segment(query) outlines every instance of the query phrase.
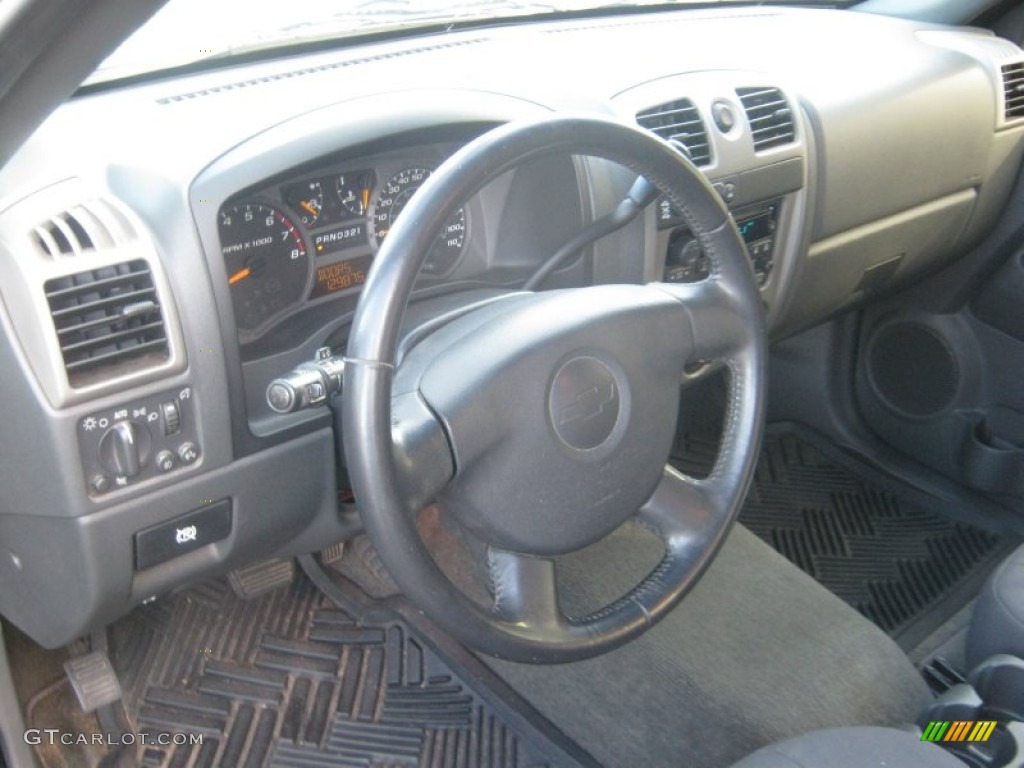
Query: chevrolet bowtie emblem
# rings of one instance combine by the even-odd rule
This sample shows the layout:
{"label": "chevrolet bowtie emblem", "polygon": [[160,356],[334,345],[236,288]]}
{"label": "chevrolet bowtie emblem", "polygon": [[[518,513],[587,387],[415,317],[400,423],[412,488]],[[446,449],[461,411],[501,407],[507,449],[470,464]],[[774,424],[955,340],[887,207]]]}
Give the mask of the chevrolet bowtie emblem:
{"label": "chevrolet bowtie emblem", "polygon": [[565,445],[579,451],[589,451],[606,443],[612,435],[620,417],[620,385],[617,381],[615,373],[606,363],[591,355],[581,355],[566,362],[554,376],[548,396],[548,416],[552,428]]}
{"label": "chevrolet bowtie emblem", "polygon": [[583,421],[591,419],[601,414],[607,406],[615,400],[615,385],[611,380],[599,386],[594,386],[579,393],[575,396],[575,401],[562,408],[560,415],[559,424],[563,425],[575,421]]}

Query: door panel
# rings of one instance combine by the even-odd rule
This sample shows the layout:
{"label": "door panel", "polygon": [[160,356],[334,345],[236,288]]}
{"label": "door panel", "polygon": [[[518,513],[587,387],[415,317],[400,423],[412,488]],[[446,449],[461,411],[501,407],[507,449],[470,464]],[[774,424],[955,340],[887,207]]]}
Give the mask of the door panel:
{"label": "door panel", "polygon": [[972,488],[1011,502],[1014,507],[1024,510],[1024,248],[1018,249],[984,285],[970,305],[953,314],[936,314],[917,309],[865,313],[855,384],[858,403],[869,426],[886,442],[919,462]]}

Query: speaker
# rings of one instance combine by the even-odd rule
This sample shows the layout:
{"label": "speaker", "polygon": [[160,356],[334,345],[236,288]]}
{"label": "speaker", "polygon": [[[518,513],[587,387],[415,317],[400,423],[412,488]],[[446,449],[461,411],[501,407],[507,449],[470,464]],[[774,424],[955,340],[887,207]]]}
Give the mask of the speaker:
{"label": "speaker", "polygon": [[919,322],[908,320],[899,320],[879,327],[870,338],[867,359],[868,375],[874,391],[886,406],[902,415],[918,418],[927,418],[938,414],[954,402],[961,387],[962,367],[953,346],[940,330]]}

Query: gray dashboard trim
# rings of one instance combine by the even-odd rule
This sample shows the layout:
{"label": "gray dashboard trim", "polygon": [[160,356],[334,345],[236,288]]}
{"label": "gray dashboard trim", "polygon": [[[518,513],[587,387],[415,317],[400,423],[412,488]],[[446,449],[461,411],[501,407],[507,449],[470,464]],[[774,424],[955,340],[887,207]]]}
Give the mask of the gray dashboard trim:
{"label": "gray dashboard trim", "polygon": [[[0,556],[0,612],[40,644],[51,649],[121,616],[134,605],[191,580],[209,577],[271,555],[296,554],[290,544],[316,525],[326,546],[347,533],[337,506],[334,437],[332,429],[322,429],[312,434],[148,494],[145,505],[133,502],[74,518],[7,514],[0,515],[0,540],[5,544]],[[141,572],[134,571],[134,533],[226,497],[233,502],[233,530],[228,537]]]}

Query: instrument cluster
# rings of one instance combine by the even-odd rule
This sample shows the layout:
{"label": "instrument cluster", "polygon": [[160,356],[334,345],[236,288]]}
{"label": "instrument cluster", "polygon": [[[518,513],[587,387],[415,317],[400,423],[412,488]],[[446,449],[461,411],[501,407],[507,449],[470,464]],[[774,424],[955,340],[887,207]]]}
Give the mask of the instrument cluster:
{"label": "instrument cluster", "polygon": [[[433,147],[416,154],[387,155],[332,165],[276,182],[223,205],[219,212],[219,236],[238,333],[243,342],[259,337],[279,320],[311,303],[341,294],[356,293],[365,280],[372,261],[409,200],[454,147]],[[440,279],[455,274],[466,252],[471,220],[469,206],[462,207],[449,219],[421,269],[421,278]]]}

